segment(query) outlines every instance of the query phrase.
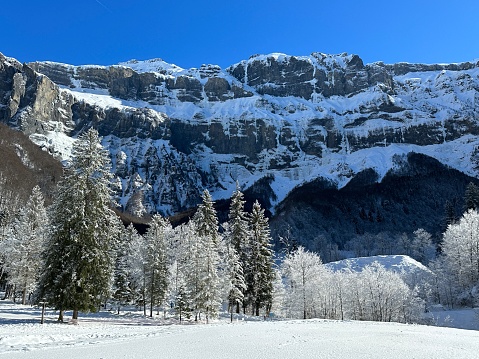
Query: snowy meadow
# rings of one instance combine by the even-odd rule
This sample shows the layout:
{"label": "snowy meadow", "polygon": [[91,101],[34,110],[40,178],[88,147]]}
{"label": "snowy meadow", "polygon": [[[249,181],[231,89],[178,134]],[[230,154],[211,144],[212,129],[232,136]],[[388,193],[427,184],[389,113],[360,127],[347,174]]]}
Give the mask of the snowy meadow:
{"label": "snowy meadow", "polygon": [[[41,309],[2,300],[0,304],[0,356],[12,358],[73,358],[220,358],[224,357],[273,359],[290,358],[425,358],[444,358],[469,359],[476,358],[479,350],[479,331],[432,326],[371,322],[323,320],[319,319],[261,321],[243,317],[230,323],[226,315],[208,324],[188,322],[179,323],[173,320],[164,320],[161,316],[150,319],[136,312],[118,314],[105,311],[81,317],[78,325],[56,322],[57,313],[47,310],[45,324],[40,324]],[[479,330],[479,322],[472,310],[436,312],[433,321],[438,325],[461,326]]]}

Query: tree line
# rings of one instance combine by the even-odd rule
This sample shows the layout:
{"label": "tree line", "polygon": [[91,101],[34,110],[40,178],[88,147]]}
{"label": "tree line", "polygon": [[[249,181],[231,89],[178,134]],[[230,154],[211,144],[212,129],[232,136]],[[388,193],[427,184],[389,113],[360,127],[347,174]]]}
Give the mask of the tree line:
{"label": "tree line", "polygon": [[[349,270],[334,272],[324,266],[319,255],[292,244],[285,253],[274,253],[268,220],[257,200],[250,211],[246,213],[244,196],[238,185],[232,196],[227,222],[220,224],[209,192],[205,190],[197,210],[188,223],[173,227],[166,218],[154,214],[145,235],[140,235],[132,225],[125,227],[112,210],[110,183],[111,178],[109,153],[102,148],[97,132],[92,129],[79,136],[72,150],[72,158],[58,185],[52,205],[46,209],[40,187],[34,187],[26,204],[10,215],[4,201],[0,203],[1,277],[6,278],[5,297],[21,298],[21,303],[42,302],[59,311],[59,320],[63,320],[64,311],[73,310],[72,320],[77,320],[80,312],[98,311],[102,306],[113,305],[118,313],[128,307],[137,306],[149,317],[164,311],[174,312],[180,321],[186,318],[208,321],[216,317],[222,309],[229,311],[232,320],[234,313],[269,316],[273,312],[277,315],[296,318],[323,318],[409,322],[418,321],[428,304],[440,302],[448,306],[477,304],[479,273],[479,217],[476,208],[479,203],[479,190],[472,185],[468,187],[467,202],[470,207],[461,219],[451,218],[442,240],[438,257],[428,232],[416,230],[412,243],[405,240],[398,245],[435,272],[425,283],[408,282],[404,276],[387,270],[378,263],[373,263],[360,272]],[[349,246],[359,253],[382,246],[378,239],[362,237],[359,242],[351,242]]]}
{"label": "tree line", "polygon": [[125,227],[111,209],[110,162],[108,153],[101,147],[98,133],[92,129],[79,137],[72,150],[72,159],[59,183],[52,206],[46,211],[40,189],[35,187],[26,205],[11,222],[2,227],[2,270],[7,274],[8,284],[5,297],[21,294],[23,304],[31,294],[38,301],[46,301],[49,306],[59,310],[61,320],[65,310],[73,310],[72,320],[77,320],[79,312],[96,311],[103,304],[109,301],[115,303],[119,311],[122,306],[137,304],[152,316],[154,310],[171,306],[182,316],[194,316],[197,320],[203,315],[206,320],[217,315],[222,304],[226,301],[231,312],[268,315],[271,310],[274,274],[274,260],[268,221],[259,203],[255,201],[251,213],[245,213],[243,195],[238,188],[233,194],[228,222],[220,227],[212,198],[207,190],[203,191],[202,202],[189,222],[173,229],[168,220],[158,215],[154,215],[145,236],[139,235],[132,225]]}

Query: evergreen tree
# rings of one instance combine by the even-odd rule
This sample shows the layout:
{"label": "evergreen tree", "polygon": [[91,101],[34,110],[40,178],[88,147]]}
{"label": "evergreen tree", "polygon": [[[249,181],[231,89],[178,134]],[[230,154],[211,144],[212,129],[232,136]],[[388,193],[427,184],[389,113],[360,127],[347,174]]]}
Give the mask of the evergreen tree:
{"label": "evergreen tree", "polygon": [[139,234],[131,223],[126,229],[124,235],[128,245],[127,264],[129,269],[130,285],[133,295],[133,301],[142,306],[144,315],[146,315],[146,247],[144,238]]}
{"label": "evergreen tree", "polygon": [[199,236],[204,237],[210,237],[213,244],[217,249],[219,244],[218,221],[217,215],[212,198],[208,190],[204,190],[202,196],[202,204],[198,205],[198,209],[193,218],[196,227],[196,231]]}
{"label": "evergreen tree", "polygon": [[48,222],[46,210],[44,206],[44,199],[39,187],[35,186],[25,206],[21,209],[18,217],[13,224],[12,234],[5,243],[6,251],[6,259],[10,283],[21,290],[22,294],[22,304],[26,304],[27,294],[32,293],[35,289],[39,278],[42,265],[42,259],[41,254],[45,241]]}
{"label": "evergreen tree", "polygon": [[[227,267],[230,275],[228,276],[229,280],[228,285],[230,293],[227,295],[230,299],[230,306],[233,300],[236,304],[236,313],[239,313],[241,305],[243,301],[246,288],[244,284],[244,269],[247,265],[249,252],[248,245],[248,239],[249,233],[247,213],[243,210],[245,202],[243,193],[239,190],[239,185],[237,182],[235,191],[232,195],[228,218],[229,216],[228,224],[226,229],[225,238],[228,256],[227,261]],[[237,288],[231,288],[231,286],[233,280]]]}
{"label": "evergreen tree", "polygon": [[446,201],[445,206],[445,228],[446,230],[448,226],[455,223],[457,219],[456,216],[456,214],[454,206],[450,201]]}
{"label": "evergreen tree", "polygon": [[470,209],[478,210],[479,208],[479,188],[473,183],[471,182],[467,185],[465,193],[465,209],[466,211]]}
{"label": "evergreen tree", "polygon": [[189,222],[174,229],[176,234],[179,239],[176,249],[176,253],[175,266],[171,272],[170,286],[172,289],[172,298],[175,302],[175,308],[178,314],[180,314],[186,311],[188,316],[194,311],[196,321],[198,318],[198,311],[197,300],[200,288],[200,277],[201,263],[199,250],[200,244],[193,221]]}
{"label": "evergreen tree", "polygon": [[196,251],[198,270],[198,278],[196,295],[194,299],[197,312],[204,312],[206,316],[206,322],[211,317],[215,317],[221,302],[218,268],[220,262],[219,251],[219,244],[218,221],[216,211],[214,208],[212,199],[208,191],[204,190],[202,198],[203,200],[193,218],[196,229],[197,237],[198,235]]}
{"label": "evergreen tree", "polygon": [[146,266],[146,288],[150,303],[150,317],[153,317],[153,310],[154,306],[160,306],[165,299],[167,291],[168,281],[168,272],[166,247],[167,237],[171,231],[171,225],[169,221],[158,215],[154,215],[149,228],[145,236],[146,248],[146,256],[145,260]]}
{"label": "evergreen tree", "polygon": [[226,257],[224,270],[228,303],[228,307],[230,314],[230,320],[233,321],[233,312],[235,311],[239,314],[239,308],[243,301],[245,292],[247,288],[245,282],[242,264],[240,262],[240,258],[235,249],[230,243],[226,243]]}
{"label": "evergreen tree", "polygon": [[249,216],[250,232],[249,240],[250,256],[245,276],[247,287],[247,297],[252,307],[252,313],[258,317],[260,308],[264,307],[267,316],[269,314],[272,303],[273,282],[275,278],[273,267],[273,255],[270,232],[268,221],[258,201],[256,201],[253,206],[252,212]]}
{"label": "evergreen tree", "polygon": [[40,287],[41,298],[45,298],[50,305],[61,311],[72,309],[73,313],[72,320],[77,321],[79,311],[96,311],[103,298],[108,296],[113,266],[110,249],[112,240],[111,228],[116,220],[113,212],[110,208],[110,161],[108,153],[101,146],[97,130],[91,129],[79,137],[73,146],[71,165],[65,170],[58,187],[51,214],[51,228],[44,254],[45,264]]}
{"label": "evergreen tree", "polygon": [[117,233],[118,239],[116,245],[115,262],[113,283],[112,294],[112,298],[116,301],[118,314],[120,314],[121,307],[132,303],[135,298],[135,294],[131,284],[133,283],[132,276],[132,269],[130,265],[130,260],[131,254],[130,249],[130,237],[126,228],[120,222]]}

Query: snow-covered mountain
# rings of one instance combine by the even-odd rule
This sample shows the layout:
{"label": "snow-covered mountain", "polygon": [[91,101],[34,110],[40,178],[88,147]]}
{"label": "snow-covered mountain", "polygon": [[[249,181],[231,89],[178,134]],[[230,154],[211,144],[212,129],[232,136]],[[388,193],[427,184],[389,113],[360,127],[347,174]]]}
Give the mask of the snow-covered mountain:
{"label": "snow-covered mountain", "polygon": [[338,272],[342,271],[347,272],[362,272],[366,267],[371,266],[378,265],[383,267],[387,270],[399,274],[405,282],[407,284],[412,288],[418,287],[421,288],[430,283],[434,276],[432,271],[421,263],[406,255],[380,255],[376,256],[350,258],[325,264],[326,268]]}
{"label": "snow-covered mountain", "polygon": [[111,151],[118,201],[123,209],[138,215],[156,211],[170,215],[197,205],[202,189],[208,188],[216,200],[229,198],[237,181],[252,197],[258,196],[271,212],[283,216],[290,195],[314,183],[321,183],[321,188],[339,190],[358,180],[369,183],[381,182],[386,176],[410,174],[412,153],[423,155],[471,177],[478,177],[479,121],[479,62],[440,65],[364,63],[357,55],[330,55],[315,53],[309,56],[293,56],[276,54],[256,55],[224,69],[214,65],[203,65],[199,68],[184,69],[161,60],[131,61],[111,66],[74,66],[50,62],[23,63],[0,55],[0,120],[22,130],[37,144],[63,159],[68,159],[70,146],[77,133],[91,126],[96,127],[104,138],[104,145]]}

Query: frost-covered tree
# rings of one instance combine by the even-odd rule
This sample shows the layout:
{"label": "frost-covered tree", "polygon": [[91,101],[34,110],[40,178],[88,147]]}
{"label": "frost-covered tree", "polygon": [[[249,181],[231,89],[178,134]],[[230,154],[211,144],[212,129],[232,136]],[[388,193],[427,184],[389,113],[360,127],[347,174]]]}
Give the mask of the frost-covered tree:
{"label": "frost-covered tree", "polygon": [[170,274],[169,286],[170,290],[170,299],[174,304],[175,309],[181,322],[184,313],[188,318],[191,313],[196,307],[196,303],[195,299],[199,291],[200,271],[200,258],[198,254],[199,247],[199,243],[193,221],[191,221],[186,224],[179,226],[174,229],[174,237],[176,238],[172,243],[173,250],[171,255]]}
{"label": "frost-covered tree", "polygon": [[273,255],[270,231],[267,217],[264,216],[264,211],[258,201],[256,201],[248,218],[249,219],[250,231],[248,248],[250,249],[247,267],[245,270],[245,276],[247,288],[246,295],[247,303],[251,305],[253,314],[258,316],[261,308],[265,308],[266,315],[269,315],[272,303],[273,283],[275,277],[273,269]]}
{"label": "frost-covered tree", "polygon": [[249,232],[247,214],[244,210],[245,203],[243,194],[239,188],[238,182],[236,189],[231,198],[231,202],[228,217],[228,228],[226,235],[236,251],[240,256],[241,263],[244,265],[247,257],[247,240]]}
{"label": "frost-covered tree", "polygon": [[150,305],[150,317],[153,317],[153,308],[158,307],[163,303],[166,298],[169,274],[168,273],[167,252],[166,245],[168,236],[171,235],[172,230],[170,222],[166,219],[158,215],[154,215],[145,236],[146,254],[145,262],[146,266],[146,290]]}
{"label": "frost-covered tree", "polygon": [[[6,179],[0,172],[0,285],[3,286],[7,275],[5,264],[5,251],[6,249],[4,243],[6,239],[10,236],[12,227],[11,224],[15,217],[20,202],[18,194],[6,188]],[[14,284],[7,284],[5,290],[5,294],[3,299],[5,299],[12,295],[14,291]]]}
{"label": "frost-covered tree", "polygon": [[97,311],[102,299],[108,296],[113,266],[111,251],[112,234],[110,230],[116,220],[113,212],[110,207],[111,202],[110,183],[111,175],[109,154],[102,148],[97,130],[91,129],[79,137],[73,146],[71,163],[60,180],[52,208],[50,232],[44,253],[45,263],[40,288],[40,298],[45,298],[49,305],[61,310],[73,310],[72,320],[77,320],[79,311]]}
{"label": "frost-covered tree", "polygon": [[[238,182],[236,188],[232,196],[231,201],[226,228],[224,236],[226,245],[227,263],[229,294],[229,304],[236,303],[236,313],[239,313],[241,305],[243,301],[246,288],[245,284],[243,268],[247,267],[249,254],[248,241],[249,231],[247,214],[244,210],[245,201],[243,193],[240,190]],[[231,306],[229,310],[234,310]]]}
{"label": "frost-covered tree", "polygon": [[475,210],[468,210],[457,223],[449,226],[443,236],[442,251],[442,255],[441,262],[443,266],[442,275],[449,276],[453,279],[444,278],[443,280],[453,285],[447,290],[451,291],[456,298],[456,303],[472,305],[478,300],[475,297],[475,289],[479,282],[479,213]]}
{"label": "frost-covered tree", "polygon": [[419,316],[423,311],[424,305],[422,300],[416,296],[413,290],[409,288],[399,274],[388,270],[378,263],[374,261],[371,265],[367,266],[360,272],[352,274],[354,278],[349,283],[355,294],[351,309],[354,314],[353,319],[392,322],[408,322],[417,321]]}
{"label": "frost-covered tree", "polygon": [[133,272],[132,267],[130,264],[130,259],[132,255],[130,244],[131,237],[129,231],[134,227],[132,226],[128,231],[121,222],[118,227],[117,236],[117,240],[115,246],[116,251],[115,254],[115,262],[112,289],[112,299],[116,302],[118,315],[120,312],[121,307],[131,304],[135,298],[135,294],[133,286]]}
{"label": "frost-covered tree", "polygon": [[434,259],[436,250],[434,245],[432,241],[432,236],[428,232],[421,228],[420,228],[413,232],[414,236],[411,246],[412,250],[412,257],[417,260],[426,265],[430,260]]}
{"label": "frost-covered tree", "polygon": [[232,321],[234,312],[239,312],[239,308],[243,301],[246,287],[243,270],[243,267],[240,261],[240,257],[232,244],[226,238],[225,263],[223,275],[225,283],[228,303],[228,309],[230,313],[230,320]]}
{"label": "frost-covered tree", "polygon": [[218,247],[220,241],[218,229],[219,227],[217,215],[212,198],[208,190],[204,189],[202,196],[202,203],[198,207],[198,209],[193,218],[198,236],[207,237],[207,236],[211,237],[212,244]]}
{"label": "frost-covered tree", "polygon": [[275,315],[280,317],[284,315],[286,305],[287,301],[287,296],[280,268],[276,267],[273,269],[274,273],[273,288],[272,297],[272,301],[271,310]]}
{"label": "frost-covered tree", "polygon": [[123,234],[124,240],[128,243],[127,262],[128,271],[129,271],[130,282],[129,286],[133,294],[133,302],[134,302],[142,306],[144,315],[146,315],[146,247],[144,238],[140,235],[132,224],[128,225]]}
{"label": "frost-covered tree", "polygon": [[19,214],[12,226],[11,234],[5,244],[6,265],[8,269],[10,283],[22,292],[22,304],[26,304],[27,296],[35,290],[39,278],[42,265],[42,257],[41,253],[45,242],[48,223],[47,214],[44,205],[44,199],[39,187],[35,186],[25,206],[19,212]]}
{"label": "frost-covered tree", "polygon": [[282,270],[285,277],[287,285],[288,301],[291,306],[291,311],[301,311],[303,319],[312,318],[317,294],[317,289],[321,280],[321,274],[323,270],[322,266],[322,262],[320,258],[317,254],[306,251],[301,245],[296,251],[292,252],[286,256],[282,264]]}
{"label": "frost-covered tree", "polygon": [[208,191],[204,190],[202,197],[202,204],[199,205],[198,209],[193,218],[197,236],[197,242],[195,250],[198,280],[194,300],[197,313],[204,312],[207,320],[211,317],[215,317],[221,304],[220,282],[218,275],[218,268],[220,261],[219,248],[220,240],[218,230],[218,221],[216,211],[214,208],[212,199]]}

